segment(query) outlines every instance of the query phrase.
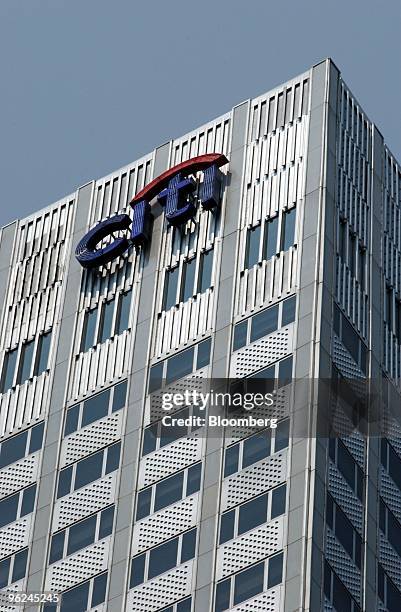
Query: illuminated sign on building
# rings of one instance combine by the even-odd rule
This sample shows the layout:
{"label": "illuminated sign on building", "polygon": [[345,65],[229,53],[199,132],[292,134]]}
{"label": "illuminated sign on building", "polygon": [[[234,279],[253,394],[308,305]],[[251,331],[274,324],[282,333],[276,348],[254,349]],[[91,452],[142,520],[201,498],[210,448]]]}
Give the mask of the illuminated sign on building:
{"label": "illuminated sign on building", "polygon": [[[193,198],[187,197],[195,191],[196,183],[191,175],[195,175],[199,171],[203,171],[204,179],[200,189],[199,197],[202,207],[208,210],[217,207],[220,201],[220,195],[223,176],[219,168],[229,162],[223,154],[212,153],[196,157],[181,163],[166,171],[146,186],[130,201],[130,205],[133,209],[133,216],[132,220],[127,214],[117,214],[99,223],[84,236],[77,246],[75,254],[78,261],[84,268],[94,268],[105,264],[124,253],[132,245],[143,245],[149,240],[152,216],[150,202],[156,197],[164,209],[166,219],[170,225],[177,226],[185,223],[195,215],[196,209],[196,204]],[[129,237],[118,237],[104,247],[96,248],[103,239],[115,232],[126,230],[131,226],[131,232]]]}

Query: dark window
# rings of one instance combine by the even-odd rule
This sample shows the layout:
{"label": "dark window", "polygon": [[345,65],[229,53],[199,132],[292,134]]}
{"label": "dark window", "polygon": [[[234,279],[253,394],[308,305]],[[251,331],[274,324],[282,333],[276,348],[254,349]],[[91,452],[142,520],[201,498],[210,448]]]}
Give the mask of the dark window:
{"label": "dark window", "polygon": [[288,250],[294,244],[295,236],[295,228],[296,212],[296,208],[293,208],[285,213],[283,216],[282,241],[281,250],[284,251]]}
{"label": "dark window", "polygon": [[268,496],[265,494],[240,506],[239,511],[238,535],[250,530],[257,526],[266,522],[267,518],[267,504]]}
{"label": "dark window", "polygon": [[28,548],[15,554],[12,578],[12,582],[15,582],[25,577],[26,571],[27,560],[28,552]]}
{"label": "dark window", "polygon": [[277,585],[277,584],[281,583],[282,579],[283,555],[282,553],[274,556],[269,559],[268,582],[268,588],[272,588],[272,587]]}
{"label": "dark window", "polygon": [[129,291],[120,295],[117,314],[116,322],[116,326],[115,333],[120,334],[124,331],[128,329],[129,325],[129,319],[131,304],[132,291]]}
{"label": "dark window", "polygon": [[278,215],[266,222],[265,230],[264,249],[264,259],[267,260],[276,255],[277,251],[278,222]]}
{"label": "dark window", "polygon": [[34,342],[33,340],[29,342],[22,345],[19,367],[17,378],[17,384],[20,384],[29,379],[31,371],[32,363],[34,348]]}
{"label": "dark window", "polygon": [[4,393],[13,386],[13,383],[15,371],[18,352],[17,348],[10,351],[6,352],[4,360],[2,379],[1,392]]}
{"label": "dark window", "polygon": [[163,573],[176,566],[177,560],[178,538],[173,539],[151,550],[149,556],[148,579],[150,579]]}
{"label": "dark window", "polygon": [[41,449],[42,447],[44,428],[44,421],[31,429],[31,433],[29,449],[29,453],[33,453]]}
{"label": "dark window", "polygon": [[243,454],[242,469],[270,455],[271,447],[270,431],[266,430],[245,440],[243,444]]}
{"label": "dark window", "polygon": [[35,371],[35,375],[39,375],[43,372],[48,368],[48,364],[52,334],[49,332],[40,336],[38,346],[38,353],[36,359]]}
{"label": "dark window", "polygon": [[233,538],[234,536],[235,510],[232,510],[221,515],[221,519],[220,530],[219,545]]}
{"label": "dark window", "polygon": [[118,384],[114,387],[113,400],[112,408],[112,412],[118,411],[124,407],[126,402],[127,388],[127,382],[125,381]]}
{"label": "dark window", "polygon": [[333,572],[333,596],[332,600],[335,608],[335,610],[343,612],[352,612],[352,600],[351,596],[345,587]]}
{"label": "dark window", "polygon": [[99,339],[98,341],[102,343],[112,336],[112,328],[114,309],[115,304],[114,299],[108,302],[104,302],[102,308],[100,324],[99,329]]}
{"label": "dark window", "polygon": [[103,510],[101,513],[99,532],[98,538],[101,539],[111,534],[113,525],[114,513],[114,505]]}
{"label": "dark window", "polygon": [[101,477],[102,473],[103,456],[103,452],[100,451],[82,460],[77,463],[75,482],[75,490],[85,486],[89,483],[94,481]]}
{"label": "dark window", "polygon": [[286,501],[286,485],[283,485],[273,490],[272,494],[271,513],[271,520],[285,513]]}
{"label": "dark window", "polygon": [[0,528],[6,525],[15,521],[17,517],[18,506],[19,500],[19,493],[18,493],[0,501]]}
{"label": "dark window", "polygon": [[[160,447],[162,447],[173,442],[174,441],[187,435],[188,431],[188,425],[180,425],[176,424],[169,426],[161,424],[160,435]],[[179,412],[178,416],[184,419],[188,418],[189,414],[189,407]]]}
{"label": "dark window", "polygon": [[198,344],[197,361],[196,366],[196,370],[206,366],[210,363],[211,340],[210,338]]}
{"label": "dark window", "polygon": [[82,419],[81,428],[104,417],[108,415],[108,410],[110,394],[110,389],[96,395],[85,401],[84,400],[83,407]]}
{"label": "dark window", "polygon": [[67,556],[91,544],[95,541],[96,523],[96,514],[72,526],[69,531],[69,534],[67,550]]}
{"label": "dark window", "polygon": [[277,330],[278,324],[278,307],[277,305],[263,311],[252,318],[251,327],[251,342],[252,342]]}
{"label": "dark window", "polygon": [[131,568],[130,585],[130,589],[144,582],[144,575],[146,556],[144,553],[136,557],[132,561]]}
{"label": "dark window", "polygon": [[85,612],[87,609],[89,589],[89,581],[87,581],[70,590],[63,593],[61,607],[59,612]]}
{"label": "dark window", "polygon": [[50,551],[49,559],[49,563],[51,564],[59,560],[63,557],[64,544],[65,538],[65,531],[60,531],[62,532],[57,533],[52,536]]}
{"label": "dark window", "polygon": [[179,267],[177,266],[170,270],[166,271],[165,278],[164,296],[163,305],[163,310],[168,310],[172,307],[177,303],[177,291],[178,283]]}
{"label": "dark window", "polygon": [[264,564],[263,562],[241,572],[235,576],[234,599],[234,606],[250,598],[263,591]]}
{"label": "dark window", "polygon": [[178,473],[160,482],[156,486],[156,490],[154,508],[155,512],[181,499],[182,498],[183,482],[183,471]]}
{"label": "dark window", "polygon": [[292,379],[293,364],[293,360],[292,356],[283,360],[279,363],[278,386],[280,387],[285,386],[291,383]]}
{"label": "dark window", "polygon": [[162,384],[163,372],[163,361],[150,368],[149,381],[149,394],[158,389],[161,388]]}
{"label": "dark window", "polygon": [[[30,514],[33,510],[35,501],[36,493],[36,484],[26,488],[23,492],[23,497],[20,516],[22,517]],[[1,517],[1,511],[0,514]]]}
{"label": "dark window", "polygon": [[228,476],[234,473],[238,470],[239,454],[239,444],[234,445],[226,449],[225,458],[224,477]]}
{"label": "dark window", "polygon": [[91,603],[92,608],[104,602],[105,600],[107,584],[107,571],[94,579],[93,584],[93,589]]}
{"label": "dark window", "polygon": [[157,435],[157,426],[153,425],[153,426],[148,427],[144,430],[143,449],[142,455],[145,455],[152,452],[156,449]]}
{"label": "dark window", "polygon": [[0,469],[8,465],[17,461],[25,456],[27,439],[27,431],[24,432],[4,441],[1,445],[0,456]]}
{"label": "dark window", "polygon": [[247,234],[246,254],[245,263],[245,269],[248,269],[254,266],[259,260],[259,249],[260,243],[261,225],[256,226],[256,227],[248,229]]}
{"label": "dark window", "polygon": [[287,447],[289,438],[289,422],[290,421],[286,420],[281,422],[277,425],[275,437],[275,453]]}
{"label": "dark window", "polygon": [[296,299],[295,295],[290,298],[285,300],[282,304],[282,317],[281,326],[285,326],[295,321]]}
{"label": "dark window", "polygon": [[0,588],[3,588],[8,585],[8,579],[10,567],[10,564],[11,558],[8,558],[1,561],[0,562]]}
{"label": "dark window", "polygon": [[335,522],[335,534],[339,541],[348,553],[352,559],[353,557],[353,537],[354,531],[350,523],[342,511],[336,505]]}
{"label": "dark window", "polygon": [[64,430],[64,437],[74,432],[78,429],[79,416],[80,406],[76,405],[68,409],[67,411]]}
{"label": "dark window", "polygon": [[167,384],[168,384],[191,373],[193,369],[194,353],[194,348],[190,348],[168,359],[167,366],[166,380]]}
{"label": "dark window", "polygon": [[196,528],[186,533],[182,536],[181,563],[183,563],[189,560],[194,558],[195,554],[196,544],[196,538],[197,532]]}
{"label": "dark window", "polygon": [[200,259],[200,269],[198,285],[198,293],[202,293],[208,289],[211,285],[212,278],[213,258],[213,249],[202,253]]}
{"label": "dark window", "polygon": [[345,346],[355,361],[359,364],[359,338],[356,332],[346,318],[342,316],[342,340]]}
{"label": "dark window", "polygon": [[227,579],[217,584],[216,593],[215,608],[215,612],[222,612],[230,607],[230,583],[231,583],[230,579]]}
{"label": "dark window", "polygon": [[85,352],[95,345],[95,336],[97,317],[97,308],[92,310],[85,313],[84,327],[82,340],[81,351]]}
{"label": "dark window", "polygon": [[188,468],[187,483],[187,487],[186,496],[191,495],[191,494],[200,490],[202,463],[198,463]]}
{"label": "dark window", "polygon": [[241,348],[246,345],[247,341],[247,328],[248,322],[244,320],[243,322],[236,324],[234,328],[234,335],[233,350],[235,351]]}
{"label": "dark window", "polygon": [[121,443],[119,442],[108,447],[107,452],[107,457],[105,474],[108,474],[118,469],[119,467],[120,459]]}
{"label": "dark window", "polygon": [[72,471],[72,466],[70,466],[60,471],[59,478],[57,494],[57,498],[63,497],[69,493],[71,489]]}
{"label": "dark window", "polygon": [[182,292],[180,300],[184,302],[193,296],[195,292],[195,282],[196,262],[196,258],[194,258],[185,262],[184,261],[183,269]]}
{"label": "dark window", "polygon": [[192,598],[190,597],[182,601],[177,604],[177,612],[191,612],[192,604]]}
{"label": "dark window", "polygon": [[138,493],[137,501],[136,520],[139,520],[149,515],[151,507],[152,489],[148,488]]}

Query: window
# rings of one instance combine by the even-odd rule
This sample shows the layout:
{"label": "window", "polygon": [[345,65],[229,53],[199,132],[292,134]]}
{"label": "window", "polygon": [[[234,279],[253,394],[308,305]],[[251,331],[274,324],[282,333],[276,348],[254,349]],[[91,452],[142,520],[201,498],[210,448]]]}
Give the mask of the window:
{"label": "window", "polygon": [[329,454],[331,459],[336,465],[343,476],[351,488],[361,501],[363,501],[363,473],[351,454],[348,450],[343,442],[338,438],[331,438],[329,442]]}
{"label": "window", "polygon": [[86,352],[96,344],[96,338],[95,336],[97,319],[98,309],[96,308],[91,310],[90,310],[85,313],[83,334],[82,338],[81,347],[81,352]]}
{"label": "window", "polygon": [[168,359],[166,375],[166,383],[168,384],[191,373],[193,369],[194,353],[194,348],[192,347]]}
{"label": "window", "polygon": [[76,463],[61,470],[59,476],[59,480],[57,494],[57,498],[63,497],[72,491],[79,489],[113,471],[118,469],[120,453],[120,441],[83,459]]}
{"label": "window", "polygon": [[263,311],[252,317],[251,328],[251,342],[252,342],[277,330],[278,326],[278,307],[277,305]]}
{"label": "window", "polygon": [[0,589],[5,587],[25,577],[27,561],[28,549],[26,548],[15,553],[15,554],[0,561]]}
{"label": "window", "polygon": [[167,478],[148,488],[141,490],[138,494],[137,501],[136,520],[139,520],[154,512],[156,512],[167,506],[176,502],[200,490],[202,463],[200,462]]}
{"label": "window", "polygon": [[179,273],[179,266],[166,271],[165,278],[164,294],[163,303],[163,310],[168,310],[172,307],[176,305],[177,301],[177,293]]}
{"label": "window", "polygon": [[191,612],[192,608],[192,598],[190,597],[177,603],[167,607],[160,611],[161,612]]}
{"label": "window", "polygon": [[[143,456],[161,448],[183,437],[188,436],[194,431],[198,429],[198,425],[184,425],[164,426],[161,420],[147,427],[144,432],[142,451]],[[195,417],[201,414],[197,406],[192,406],[174,413],[175,418],[181,418],[185,419],[190,416]]]}
{"label": "window", "polygon": [[118,335],[129,328],[129,318],[131,305],[132,291],[128,291],[128,292],[120,294],[119,299],[116,318],[115,333]]}
{"label": "window", "polygon": [[21,349],[21,353],[18,372],[17,377],[17,384],[20,384],[26,380],[30,378],[31,371],[35,344],[33,340],[23,344]]}
{"label": "window", "polygon": [[379,507],[379,527],[399,556],[401,556],[401,526],[397,519],[391,511],[386,505],[380,496]]}
{"label": "window", "polygon": [[213,249],[202,253],[200,259],[200,267],[198,283],[198,293],[203,293],[211,286],[212,282],[213,255]]}
{"label": "window", "polygon": [[381,462],[383,466],[387,471],[392,479],[401,491],[401,459],[386,438],[382,438],[381,443]]}
{"label": "window", "polygon": [[35,484],[19,492],[0,501],[0,528],[21,518],[29,514],[33,511],[36,494],[36,484]]}
{"label": "window", "polygon": [[39,338],[38,350],[36,358],[35,370],[34,375],[37,376],[43,372],[48,369],[48,365],[52,335],[50,331],[49,333],[42,334]]}
{"label": "window", "polygon": [[90,516],[53,535],[51,541],[49,563],[51,564],[88,546],[99,540],[111,535],[114,515],[114,504],[98,513]]}
{"label": "window", "polygon": [[234,328],[234,335],[233,350],[235,351],[243,347],[249,342],[255,341],[264,336],[276,331],[279,327],[283,327],[295,321],[296,295],[280,302],[276,305],[272,306],[249,318],[236,324]]}
{"label": "window", "polygon": [[200,343],[199,342],[197,353],[196,370],[200,369],[206,366],[210,363],[211,342],[210,338]]}
{"label": "window", "polygon": [[326,560],[325,564],[324,575],[324,593],[327,598],[333,605],[337,612],[360,612],[360,608],[353,599],[349,592],[334,572]]}
{"label": "window", "polygon": [[196,292],[195,282],[196,266],[196,258],[192,258],[192,259],[185,261],[183,265],[183,275],[181,295],[180,301],[184,302],[193,296]]}
{"label": "window", "polygon": [[43,431],[44,424],[43,422],[2,442],[0,446],[0,469],[17,461],[29,454],[35,452],[40,449],[42,445]]}
{"label": "window", "polygon": [[17,362],[18,348],[12,350],[7,352],[6,351],[3,366],[2,378],[1,385],[1,392],[4,393],[13,386],[14,378],[15,371]]}
{"label": "window", "polygon": [[401,593],[384,570],[382,566],[378,563],[378,593],[379,597],[385,606],[388,612],[399,612],[401,609]]}
{"label": "window", "polygon": [[247,230],[247,242],[246,246],[245,269],[253,268],[252,267],[259,262],[259,250],[261,230],[261,225],[256,226]]}
{"label": "window", "polygon": [[362,541],[360,536],[353,527],[351,523],[338,505],[334,501],[330,494],[327,495],[326,518],[326,522],[335,535],[338,540],[360,570],[361,566],[362,546]]}
{"label": "window", "polygon": [[296,297],[297,296],[292,296],[292,297],[283,301],[282,310],[282,315],[281,326],[283,327],[295,321]]}
{"label": "window", "polygon": [[285,212],[283,216],[282,234],[281,251],[287,251],[290,247],[294,245],[295,237],[296,208],[292,208],[292,209]]}
{"label": "window", "polygon": [[114,313],[115,302],[116,301],[112,300],[107,302],[103,302],[101,310],[101,315],[99,328],[98,341],[102,343],[112,336],[113,315]]}
{"label": "window", "polygon": [[246,320],[242,322],[237,324],[234,328],[234,335],[233,350],[235,351],[241,348],[247,344],[247,332],[248,324]]}
{"label": "window", "polygon": [[354,360],[358,365],[363,373],[366,373],[367,367],[367,348],[360,338],[358,334],[354,329],[351,324],[339,309],[337,305],[334,305],[334,310],[333,314],[334,322],[334,330]]}
{"label": "window", "polygon": [[260,563],[237,574],[234,580],[234,606],[250,598],[263,591],[264,571],[264,563]]}
{"label": "window", "polygon": [[164,380],[169,384],[181,378],[190,374],[197,369],[207,366],[210,362],[211,339],[209,338],[185,350],[178,353],[167,359],[152,366],[149,373],[148,393],[151,393],[161,388]]}
{"label": "window", "polygon": [[268,260],[276,255],[277,250],[278,225],[279,217],[277,216],[266,221],[265,227],[264,248],[263,247],[264,255],[264,259]]}
{"label": "window", "polygon": [[103,603],[106,597],[107,581],[108,574],[105,572],[72,588],[62,594],[60,612],[86,612],[86,610],[90,609]]}
{"label": "window", "polygon": [[131,566],[130,587],[131,588],[149,580],[193,558],[195,554],[196,529],[191,530],[174,538],[133,558]]}
{"label": "window", "polygon": [[123,381],[98,394],[95,395],[86,400],[67,409],[64,428],[64,436],[67,436],[75,431],[119,410],[125,407],[127,390],[127,381]]}

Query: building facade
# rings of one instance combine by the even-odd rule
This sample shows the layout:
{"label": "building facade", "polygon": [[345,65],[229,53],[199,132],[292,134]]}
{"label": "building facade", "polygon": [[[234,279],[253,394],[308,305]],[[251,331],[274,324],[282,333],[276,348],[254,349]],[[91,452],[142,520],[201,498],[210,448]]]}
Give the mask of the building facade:
{"label": "building facade", "polygon": [[[401,610],[401,440],[396,418],[383,437],[355,430],[329,439],[317,434],[320,393],[317,380],[338,376],[362,381],[375,380],[388,396],[399,389],[401,329],[401,168],[329,59],[261,97],[242,103],[224,115],[100,180],[93,181],[51,206],[3,228],[0,237],[1,394],[0,411],[0,592],[62,592],[61,604],[47,602],[42,609],[56,611],[209,612],[382,611]],[[226,155],[218,203],[212,209],[196,204],[204,179],[203,171],[196,172],[193,216],[181,225],[170,224],[162,207],[153,201],[151,239],[96,268],[83,268],[75,257],[76,246],[91,228],[118,213],[132,214],[131,199],[166,170],[195,157],[213,153]],[[277,386],[283,376],[301,383],[302,393],[284,385],[289,401],[277,401],[273,412],[279,423],[275,430],[221,429],[219,436],[188,427],[166,433],[150,399],[162,379],[185,391],[193,380],[246,378],[267,370]],[[21,610],[10,600],[1,599],[1,610]],[[38,605],[28,601],[23,609],[38,610]]]}

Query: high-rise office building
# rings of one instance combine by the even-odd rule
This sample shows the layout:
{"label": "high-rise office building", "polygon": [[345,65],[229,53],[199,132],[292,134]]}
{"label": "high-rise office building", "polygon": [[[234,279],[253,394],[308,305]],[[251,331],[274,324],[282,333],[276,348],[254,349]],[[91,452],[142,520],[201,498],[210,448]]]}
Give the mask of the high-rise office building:
{"label": "high-rise office building", "polygon": [[[42,602],[47,611],[168,612],[293,612],[301,610],[343,612],[401,610],[401,438],[396,419],[381,437],[353,427],[352,416],[343,413],[341,434],[326,438],[317,431],[323,395],[320,380],[374,381],[390,395],[399,389],[401,330],[401,169],[330,59],[264,95],[235,106],[230,112],[103,178],[88,183],[66,198],[0,230],[1,399],[0,403],[0,610],[20,610],[15,593],[61,592],[61,602]],[[275,399],[269,415],[277,419],[277,427],[220,426],[183,424],[168,428],[160,401],[162,383],[184,393],[195,381],[255,378],[270,379]],[[194,400],[177,415],[199,416]],[[25,604],[26,611],[39,609],[32,596]]]}

